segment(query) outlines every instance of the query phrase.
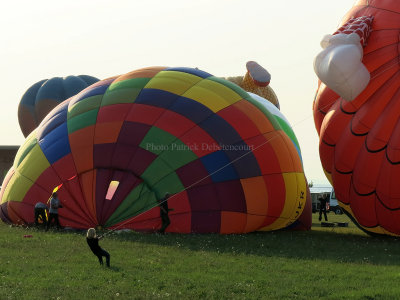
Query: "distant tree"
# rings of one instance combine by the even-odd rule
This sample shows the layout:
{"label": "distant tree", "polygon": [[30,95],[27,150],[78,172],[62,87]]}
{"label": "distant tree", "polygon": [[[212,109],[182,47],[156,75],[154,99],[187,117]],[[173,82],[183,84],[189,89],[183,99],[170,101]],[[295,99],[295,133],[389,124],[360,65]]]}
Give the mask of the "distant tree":
{"label": "distant tree", "polygon": [[313,187],[313,181],[311,181],[308,183],[308,187]]}

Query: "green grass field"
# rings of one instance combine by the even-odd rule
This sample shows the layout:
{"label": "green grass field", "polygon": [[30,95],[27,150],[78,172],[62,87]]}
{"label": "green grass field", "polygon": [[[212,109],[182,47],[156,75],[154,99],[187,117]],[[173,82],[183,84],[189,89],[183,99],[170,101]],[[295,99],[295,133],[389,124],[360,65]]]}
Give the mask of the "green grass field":
{"label": "green grass field", "polygon": [[0,299],[180,299],[399,299],[400,291],[400,245],[398,239],[371,237],[362,232],[343,215],[329,213],[329,222],[349,222],[349,227],[321,227],[314,213],[312,232],[284,231],[235,235],[216,235],[142,234],[130,232],[108,234],[99,244],[111,254],[111,268],[102,267],[87,246],[84,233],[44,231],[31,228],[13,227],[0,223]]}

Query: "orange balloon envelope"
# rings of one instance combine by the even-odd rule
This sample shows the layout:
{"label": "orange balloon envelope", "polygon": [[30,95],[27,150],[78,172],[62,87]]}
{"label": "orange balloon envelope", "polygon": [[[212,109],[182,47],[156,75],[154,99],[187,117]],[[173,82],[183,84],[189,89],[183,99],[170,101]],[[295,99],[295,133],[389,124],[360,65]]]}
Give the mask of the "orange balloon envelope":
{"label": "orange balloon envelope", "polygon": [[[323,168],[334,189],[342,207],[357,223],[363,229],[373,234],[400,235],[400,91],[400,78],[398,74],[400,67],[398,60],[399,53],[400,9],[399,2],[394,0],[389,1],[363,1],[357,2],[344,18],[342,25],[349,27],[353,21],[365,22],[371,27],[365,42],[352,35],[360,44],[354,43],[353,49],[362,47],[361,64],[354,61],[358,73],[364,66],[368,70],[369,76],[366,87],[362,90],[357,88],[345,91],[347,84],[352,85],[351,80],[340,86],[337,81],[322,76],[325,83],[320,82],[313,105],[315,125],[320,137],[320,156]],[[339,48],[347,45],[329,45],[335,54],[341,52]],[[325,59],[321,55],[316,60],[316,69],[324,70],[317,65]],[[342,57],[336,56],[339,62]],[[343,36],[343,40],[350,38]]]}

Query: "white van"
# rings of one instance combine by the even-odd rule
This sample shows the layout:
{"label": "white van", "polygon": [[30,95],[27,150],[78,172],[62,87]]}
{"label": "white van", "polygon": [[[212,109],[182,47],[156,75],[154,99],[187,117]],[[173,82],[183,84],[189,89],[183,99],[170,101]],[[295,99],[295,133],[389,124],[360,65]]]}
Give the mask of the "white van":
{"label": "white van", "polygon": [[339,205],[338,200],[336,198],[335,193],[333,187],[330,193],[329,204],[329,210],[335,213],[336,214],[342,214],[343,212],[340,206]]}

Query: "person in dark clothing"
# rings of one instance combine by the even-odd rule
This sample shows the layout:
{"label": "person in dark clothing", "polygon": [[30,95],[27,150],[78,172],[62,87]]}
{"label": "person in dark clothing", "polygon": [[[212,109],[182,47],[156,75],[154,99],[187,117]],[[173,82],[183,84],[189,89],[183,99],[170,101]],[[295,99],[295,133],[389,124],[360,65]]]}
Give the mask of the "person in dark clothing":
{"label": "person in dark clothing", "polygon": [[321,195],[318,199],[320,203],[319,217],[319,221],[323,220],[322,219],[322,214],[324,214],[325,221],[328,221],[326,211],[326,206],[328,199],[327,200],[327,195],[325,192],[321,198]]}
{"label": "person in dark clothing", "polygon": [[61,227],[59,222],[58,213],[58,209],[61,208],[62,208],[62,206],[59,199],[58,198],[57,192],[54,192],[49,200],[50,201],[49,216],[46,228],[46,232],[50,227],[52,222],[54,219],[57,229],[60,229]]}
{"label": "person in dark clothing", "polygon": [[35,225],[38,226],[41,224],[43,224],[46,228],[47,222],[47,209],[48,209],[47,205],[41,202],[39,202],[35,205],[34,209],[35,219]]}
{"label": "person in dark clothing", "polygon": [[107,251],[102,248],[98,245],[99,240],[103,238],[102,236],[97,236],[96,234],[96,230],[93,228],[89,228],[87,232],[87,235],[86,240],[93,254],[97,256],[99,261],[100,265],[103,265],[103,256],[106,257],[106,263],[107,267],[110,267],[110,255]]}
{"label": "person in dark clothing", "polygon": [[164,233],[166,229],[170,224],[170,220],[168,214],[171,209],[168,208],[168,199],[170,196],[169,192],[168,194],[167,192],[164,197],[157,202],[159,202],[160,212],[160,216],[162,221],[162,225],[159,231],[160,233]]}

